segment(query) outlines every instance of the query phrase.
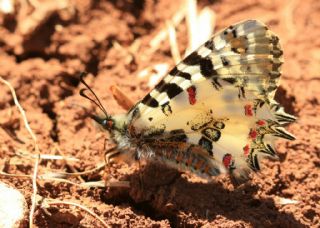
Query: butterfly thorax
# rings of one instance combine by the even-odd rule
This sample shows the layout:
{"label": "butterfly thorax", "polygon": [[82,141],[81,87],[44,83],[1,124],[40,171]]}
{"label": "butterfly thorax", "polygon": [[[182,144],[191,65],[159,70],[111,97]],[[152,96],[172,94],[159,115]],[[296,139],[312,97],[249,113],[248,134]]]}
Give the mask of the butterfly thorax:
{"label": "butterfly thorax", "polygon": [[119,149],[126,147],[138,147],[144,144],[147,140],[142,132],[137,132],[133,125],[129,123],[131,120],[130,115],[126,114],[117,114],[119,115],[112,116],[111,119],[113,121],[113,125],[111,129],[106,129],[110,132],[113,139],[118,146]]}
{"label": "butterfly thorax", "polygon": [[127,124],[128,120],[126,115],[122,114],[117,114],[119,115],[112,116],[110,119],[112,120],[113,124],[111,128],[107,129],[111,134],[116,143],[120,143],[118,142],[121,141],[121,138],[126,136],[127,134]]}

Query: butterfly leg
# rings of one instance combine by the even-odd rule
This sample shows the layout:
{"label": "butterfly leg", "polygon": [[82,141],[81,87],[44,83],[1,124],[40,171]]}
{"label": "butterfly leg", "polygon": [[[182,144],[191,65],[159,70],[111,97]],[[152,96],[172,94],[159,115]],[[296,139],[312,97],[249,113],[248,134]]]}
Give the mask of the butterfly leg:
{"label": "butterfly leg", "polygon": [[140,189],[144,190],[142,189],[144,189],[143,180],[143,176],[141,170],[141,163],[139,158],[138,162],[139,168],[139,181]]}
{"label": "butterfly leg", "polygon": [[127,181],[120,181],[115,179],[111,174],[111,166],[115,161],[115,157],[119,156],[121,153],[118,149],[117,147],[113,147],[111,148],[105,152],[105,165],[106,163],[105,174],[104,178],[106,182],[105,186],[106,185],[108,187],[130,187],[130,183]]}

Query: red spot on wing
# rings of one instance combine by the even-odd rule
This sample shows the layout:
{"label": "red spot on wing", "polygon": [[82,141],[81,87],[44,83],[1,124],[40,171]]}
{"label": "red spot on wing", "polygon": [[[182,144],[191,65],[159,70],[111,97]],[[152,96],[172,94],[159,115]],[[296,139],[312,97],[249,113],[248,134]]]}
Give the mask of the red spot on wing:
{"label": "red spot on wing", "polygon": [[255,129],[251,129],[249,133],[249,137],[252,139],[255,139],[257,136],[257,131]]}
{"label": "red spot on wing", "polygon": [[252,105],[250,104],[248,104],[244,106],[245,111],[245,115],[248,116],[253,116],[253,112]]}
{"label": "red spot on wing", "polygon": [[192,105],[193,105],[197,102],[196,97],[196,87],[194,86],[192,86],[187,89],[189,99],[189,103]]}
{"label": "red spot on wing", "polygon": [[263,120],[258,120],[257,123],[257,125],[262,126],[263,126],[267,123]]}
{"label": "red spot on wing", "polygon": [[245,157],[246,156],[248,156],[250,149],[249,145],[247,144],[243,149]]}
{"label": "red spot on wing", "polygon": [[230,169],[231,166],[233,162],[232,157],[232,155],[230,154],[225,154],[223,158],[223,162],[224,166],[228,169]]}

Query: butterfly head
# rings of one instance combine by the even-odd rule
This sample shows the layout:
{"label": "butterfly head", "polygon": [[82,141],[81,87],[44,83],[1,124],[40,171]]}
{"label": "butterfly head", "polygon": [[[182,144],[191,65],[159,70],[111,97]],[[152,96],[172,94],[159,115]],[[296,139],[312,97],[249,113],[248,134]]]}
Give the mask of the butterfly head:
{"label": "butterfly head", "polygon": [[[104,115],[102,116],[94,115],[90,115],[90,117],[94,120],[101,126],[106,130],[111,131],[115,129],[115,121],[112,116],[108,114],[106,110],[97,96],[87,83],[85,82],[84,77],[88,73],[82,72],[80,76],[80,81],[86,88],[81,89],[80,91],[80,95],[86,98],[96,105],[102,111]],[[86,91],[88,91],[91,93],[91,97],[86,94]]]}
{"label": "butterfly head", "polygon": [[101,126],[103,127],[103,129],[110,131],[114,129],[115,125],[115,121],[114,120],[111,116],[105,117],[106,116],[101,117],[97,115],[91,115],[90,117],[94,120]]}

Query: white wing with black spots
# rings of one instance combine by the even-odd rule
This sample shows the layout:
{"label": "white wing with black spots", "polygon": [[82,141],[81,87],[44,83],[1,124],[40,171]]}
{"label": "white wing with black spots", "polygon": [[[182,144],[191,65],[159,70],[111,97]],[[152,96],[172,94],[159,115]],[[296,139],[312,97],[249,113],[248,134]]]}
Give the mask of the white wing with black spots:
{"label": "white wing with black spots", "polygon": [[[291,135],[283,129],[282,125],[295,121],[294,117],[284,112],[283,108],[274,101],[273,97],[279,82],[279,78],[281,74],[280,69],[282,62],[282,50],[280,46],[278,37],[271,32],[264,24],[255,20],[249,20],[231,26],[217,34],[187,57],[173,69],[169,73],[151,92],[128,113],[129,122],[128,126],[130,137],[137,137],[147,142],[159,141],[164,142],[169,141],[182,142],[195,145],[199,145],[207,151],[211,158],[220,164],[218,168],[224,167],[235,174],[243,176],[249,168],[259,170],[259,156],[275,156],[273,145],[275,137],[282,137],[288,139],[294,139]],[[214,124],[220,123],[220,128]]]}

